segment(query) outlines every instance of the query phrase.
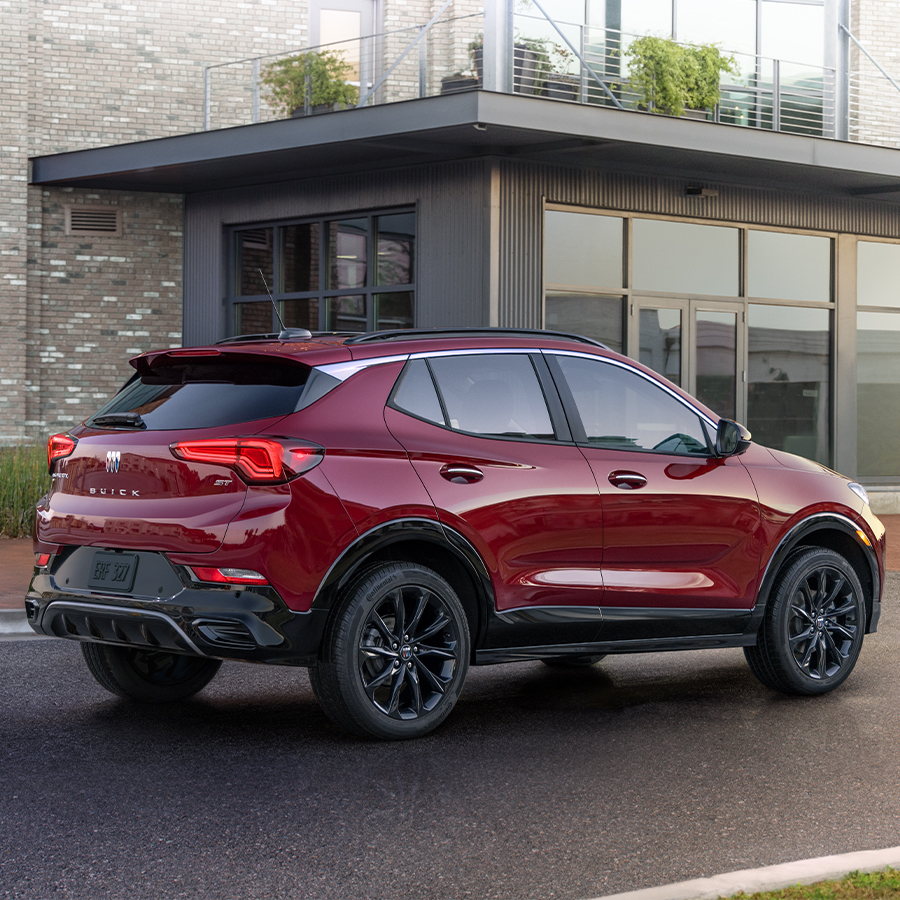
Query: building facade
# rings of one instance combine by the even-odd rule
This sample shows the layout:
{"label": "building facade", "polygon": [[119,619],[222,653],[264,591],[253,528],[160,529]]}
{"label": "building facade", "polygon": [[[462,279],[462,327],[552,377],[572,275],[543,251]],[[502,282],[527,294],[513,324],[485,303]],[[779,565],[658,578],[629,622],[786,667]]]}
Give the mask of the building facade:
{"label": "building facade", "polygon": [[[154,345],[204,342],[274,327],[267,289],[272,289],[285,323],[325,330],[485,324],[580,331],[625,351],[692,391],[714,409],[745,422],[758,440],[833,466],[873,487],[884,512],[900,507],[900,209],[900,87],[900,4],[895,0],[609,0],[586,3],[393,5],[389,0],[306,0],[290,8],[265,2],[176,5],[156,0],[133,9],[86,3],[78,22],[67,5],[24,3],[5,41],[23,93],[6,92],[18,137],[4,149],[4,322],[12,351],[3,358],[2,439],[35,439],[79,421],[120,385],[128,356]],[[735,55],[719,108],[700,114],[707,121],[639,113],[628,93],[625,53],[636,36],[657,33],[684,43],[717,42]],[[290,50],[324,43],[347,60],[362,106],[285,119],[265,89],[266,68]]]}

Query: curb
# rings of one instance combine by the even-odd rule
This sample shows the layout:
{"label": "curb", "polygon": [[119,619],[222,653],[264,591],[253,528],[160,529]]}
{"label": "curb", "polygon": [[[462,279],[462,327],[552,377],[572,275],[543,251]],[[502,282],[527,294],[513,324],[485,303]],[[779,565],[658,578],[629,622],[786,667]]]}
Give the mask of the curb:
{"label": "curb", "polygon": [[29,624],[24,610],[12,609],[14,610],[0,610],[0,640],[42,639],[32,629]]}
{"label": "curb", "polygon": [[716,900],[742,891],[748,894],[765,891],[777,890],[795,885],[842,878],[853,871],[870,872],[889,867],[900,868],[900,846],[880,850],[862,851],[803,860],[753,869],[740,870],[707,878],[700,878],[668,885],[593,898],[593,900]]}

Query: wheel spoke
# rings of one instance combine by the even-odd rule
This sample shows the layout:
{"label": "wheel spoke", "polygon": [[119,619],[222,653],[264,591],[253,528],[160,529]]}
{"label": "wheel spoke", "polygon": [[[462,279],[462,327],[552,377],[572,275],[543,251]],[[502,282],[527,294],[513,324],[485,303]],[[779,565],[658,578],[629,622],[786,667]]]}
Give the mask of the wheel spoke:
{"label": "wheel spoke", "polygon": [[824,637],[820,635],[814,644],[818,647],[818,659],[816,669],[817,675],[821,678],[825,678],[826,647]]}
{"label": "wheel spoke", "polygon": [[382,646],[370,644],[365,644],[359,649],[362,654],[369,657],[378,657],[387,658],[393,660],[398,658],[398,653],[390,648]]}
{"label": "wheel spoke", "polygon": [[827,618],[832,619],[839,616],[843,616],[855,611],[856,606],[853,600],[851,599],[842,606],[838,608],[831,610],[827,613]]}
{"label": "wheel spoke", "polygon": [[374,609],[370,616],[369,620],[377,629],[385,640],[390,644],[397,640],[397,637],[393,634],[377,611]]}
{"label": "wheel spoke", "polygon": [[821,609],[826,591],[827,581],[827,574],[825,570],[821,569],[815,573],[817,583],[814,598],[816,613]]}
{"label": "wheel spoke", "polygon": [[429,646],[424,646],[419,644],[416,656],[420,658],[424,656],[436,657],[446,659],[451,659],[455,660],[457,657],[455,653],[451,650]]}
{"label": "wheel spoke", "polygon": [[450,679],[445,682],[440,679],[424,665],[416,659],[416,667],[419,675],[424,677],[433,690],[443,695],[445,690],[445,685]]}
{"label": "wheel spoke", "polygon": [[843,665],[844,660],[847,658],[848,654],[844,654],[836,644],[831,634],[826,631],[823,635],[831,653],[832,657],[839,666]]}
{"label": "wheel spoke", "polygon": [[423,614],[428,605],[429,593],[423,589],[416,610],[405,633],[409,636],[410,640],[416,640],[415,632],[418,627]]}
{"label": "wheel spoke", "polygon": [[391,593],[390,598],[395,610],[395,632],[397,640],[402,640],[406,633],[405,628],[405,622],[406,618],[405,611],[405,606],[402,591],[403,590],[399,589]]}
{"label": "wheel spoke", "polygon": [[812,623],[815,617],[804,607],[792,604],[791,609],[794,614],[805,619],[809,622]]}
{"label": "wheel spoke", "polygon": [[830,633],[838,632],[849,640],[853,640],[856,634],[856,626],[846,626],[836,622],[828,622],[826,625],[826,630]]}
{"label": "wheel spoke", "polygon": [[389,680],[391,676],[395,671],[394,666],[390,664],[386,664],[379,674],[367,682],[363,682],[365,689],[371,698],[375,690]]}
{"label": "wheel spoke", "polygon": [[811,658],[816,646],[816,642],[813,638],[809,643],[799,664],[801,669],[808,669],[809,667]]}
{"label": "wheel spoke", "polygon": [[789,641],[793,646],[801,641],[809,639],[814,635],[814,627],[811,625],[804,630],[804,631],[789,638]]}
{"label": "wheel spoke", "polygon": [[420,635],[418,637],[418,641],[423,641],[437,633],[446,627],[450,622],[449,618],[442,611],[435,622]]}
{"label": "wheel spoke", "polygon": [[423,706],[422,701],[422,696],[418,674],[416,668],[406,670],[412,690],[413,700],[412,706],[417,716],[421,714]]}
{"label": "wheel spoke", "polygon": [[839,577],[835,579],[835,584],[831,591],[829,592],[827,598],[822,603],[820,608],[824,610],[828,606],[834,603],[836,599],[845,585],[845,581],[843,577]]}
{"label": "wheel spoke", "polygon": [[388,707],[388,714],[395,717],[399,709],[399,698],[406,675],[407,670],[402,664],[396,674],[394,682],[392,686],[390,701]]}

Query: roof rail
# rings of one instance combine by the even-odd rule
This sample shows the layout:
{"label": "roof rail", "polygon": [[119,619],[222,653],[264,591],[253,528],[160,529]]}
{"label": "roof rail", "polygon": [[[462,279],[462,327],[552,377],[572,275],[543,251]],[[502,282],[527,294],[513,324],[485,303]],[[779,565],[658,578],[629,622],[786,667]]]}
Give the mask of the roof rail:
{"label": "roof rail", "polygon": [[278,333],[267,333],[240,335],[225,338],[215,342],[216,345],[234,343],[272,341],[313,340],[317,338],[330,337],[359,336],[361,332],[310,332],[304,329],[296,329],[290,328]]}
{"label": "roof rail", "polygon": [[446,336],[521,336],[549,338],[574,341],[588,344],[607,350],[612,349],[596,340],[572,333],[535,329],[492,327],[457,327],[453,328],[413,329],[369,332],[352,337],[343,342],[346,346],[383,341],[423,339]]}

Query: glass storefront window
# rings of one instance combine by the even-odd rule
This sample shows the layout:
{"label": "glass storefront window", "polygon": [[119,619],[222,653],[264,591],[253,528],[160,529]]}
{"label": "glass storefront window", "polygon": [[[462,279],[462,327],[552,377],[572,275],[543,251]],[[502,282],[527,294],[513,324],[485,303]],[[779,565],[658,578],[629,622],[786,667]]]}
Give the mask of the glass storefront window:
{"label": "glass storefront window", "polygon": [[623,300],[621,296],[565,292],[547,291],[545,306],[545,329],[579,334],[602,342],[617,352],[623,352]]}
{"label": "glass storefront window", "polygon": [[900,313],[874,312],[858,312],[857,317],[857,473],[859,477],[895,477],[900,463]]}
{"label": "glass storefront window", "polygon": [[364,295],[354,295],[352,296],[332,297],[327,299],[327,331],[350,332],[363,332],[367,330],[366,299]]}
{"label": "glass storefront window", "polygon": [[545,217],[545,282],[551,284],[568,284],[594,287],[619,288],[623,287],[623,218],[617,217],[548,210]]}
{"label": "glass storefront window", "polygon": [[415,241],[415,215],[411,213],[377,217],[377,285],[395,284],[408,284],[414,281],[413,273]]}
{"label": "glass storefront window", "polygon": [[236,295],[241,296],[266,295],[266,283],[271,290],[274,284],[273,273],[274,258],[273,253],[273,228],[244,229],[236,234]]}
{"label": "glass storefront window", "polygon": [[375,330],[391,330],[412,328],[414,316],[412,292],[394,292],[393,293],[375,295]]}
{"label": "glass storefront window", "polygon": [[788,3],[777,0],[761,0],[761,19],[760,52],[761,56],[820,67],[825,66],[825,6],[800,3]]}
{"label": "glass storefront window", "polygon": [[757,0],[678,0],[677,7],[675,40],[695,44],[713,43],[721,47],[724,52],[755,55],[756,51],[756,24]]}
{"label": "glass storefront window", "polygon": [[283,293],[290,293],[310,291],[318,289],[319,279],[319,259],[320,251],[318,223],[291,225],[281,230],[282,236],[282,245]]}
{"label": "glass storefront window", "polygon": [[361,287],[366,284],[367,264],[367,241],[368,223],[366,219],[361,218],[330,223],[328,279],[327,288],[348,288]]}
{"label": "glass storefront window", "polygon": [[859,241],[857,261],[857,305],[862,306],[900,307],[900,244],[892,244],[868,241]]}
{"label": "glass storefront window", "polygon": [[736,415],[736,342],[737,314],[733,312],[697,310],[695,325],[696,367],[696,397],[708,407],[721,416],[734,419]]}
{"label": "glass storefront window", "polygon": [[661,292],[688,293],[737,297],[739,292],[739,230],[736,228],[648,219],[635,219],[633,225],[633,282],[635,288]]}
{"label": "glass storefront window", "polygon": [[747,424],[755,441],[766,446],[784,450],[826,464],[830,464],[830,310],[810,308],[750,304],[748,319],[748,411]]}
{"label": "glass storefront window", "polygon": [[254,301],[235,304],[235,334],[265,334],[273,332],[273,308],[270,300]]}
{"label": "glass storefront window", "polygon": [[288,328],[304,328],[311,331],[319,331],[319,298],[310,299],[299,299],[282,301],[280,311],[284,325]]}
{"label": "glass storefront window", "polygon": [[667,378],[675,384],[681,386],[682,314],[680,309],[658,308],[642,308],[640,312],[639,353],[640,362]]}
{"label": "glass storefront window", "polygon": [[748,294],[752,297],[805,301],[829,302],[831,298],[831,238],[825,237],[754,230],[748,232]]}
{"label": "glass storefront window", "polygon": [[[621,0],[621,31],[631,35],[653,34],[667,37],[672,35],[672,23],[673,4],[672,0]],[[611,4],[607,1],[607,15]]]}

